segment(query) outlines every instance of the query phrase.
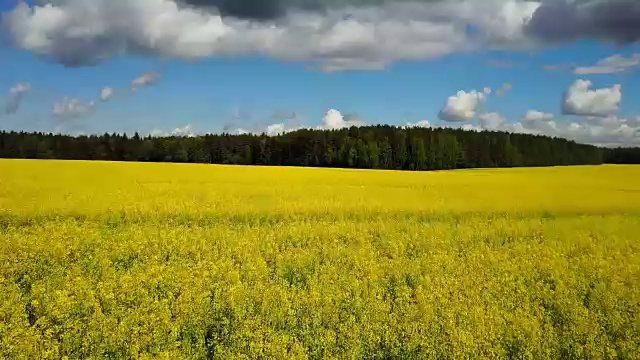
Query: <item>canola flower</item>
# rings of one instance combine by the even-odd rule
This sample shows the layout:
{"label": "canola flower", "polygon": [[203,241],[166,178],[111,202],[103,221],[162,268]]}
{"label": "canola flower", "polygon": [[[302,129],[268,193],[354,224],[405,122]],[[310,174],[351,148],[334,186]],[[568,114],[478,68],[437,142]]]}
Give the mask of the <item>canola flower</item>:
{"label": "canola flower", "polygon": [[614,166],[414,172],[65,161],[1,160],[0,165],[0,358],[13,359],[158,359],[374,359],[391,358],[414,359],[505,358],[532,359],[636,359],[640,353],[640,190],[640,166]]}

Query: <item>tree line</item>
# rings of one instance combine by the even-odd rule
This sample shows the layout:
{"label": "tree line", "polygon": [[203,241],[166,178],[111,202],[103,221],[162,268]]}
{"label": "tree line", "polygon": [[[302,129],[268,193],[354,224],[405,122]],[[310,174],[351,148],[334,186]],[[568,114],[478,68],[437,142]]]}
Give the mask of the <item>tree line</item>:
{"label": "tree line", "polygon": [[160,137],[120,134],[81,136],[33,132],[0,132],[0,158],[6,158],[173,162],[256,165],[297,166],[408,170],[436,170],[472,168],[602,164],[606,162],[627,163],[640,163],[640,151],[620,149],[612,150],[547,136],[485,131],[481,132],[446,128],[407,128],[384,125],[355,127],[338,130],[321,130],[303,129],[276,136],[261,134],[232,135],[227,133],[188,137],[170,136]]}
{"label": "tree line", "polygon": [[620,147],[620,148],[609,149],[606,160],[607,163],[618,164],[640,164],[640,147],[633,147],[635,148],[628,147],[624,148]]}

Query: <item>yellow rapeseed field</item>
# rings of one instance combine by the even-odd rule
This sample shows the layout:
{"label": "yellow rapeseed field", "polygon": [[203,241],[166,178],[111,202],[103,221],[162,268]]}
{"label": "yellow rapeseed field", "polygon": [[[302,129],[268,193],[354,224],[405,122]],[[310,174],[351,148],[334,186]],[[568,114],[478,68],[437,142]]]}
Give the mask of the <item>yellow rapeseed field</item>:
{"label": "yellow rapeseed field", "polygon": [[424,359],[501,358],[534,359],[640,359],[640,166],[615,166],[410,172],[137,163],[1,160],[0,165],[0,358],[7,359],[219,359]]}

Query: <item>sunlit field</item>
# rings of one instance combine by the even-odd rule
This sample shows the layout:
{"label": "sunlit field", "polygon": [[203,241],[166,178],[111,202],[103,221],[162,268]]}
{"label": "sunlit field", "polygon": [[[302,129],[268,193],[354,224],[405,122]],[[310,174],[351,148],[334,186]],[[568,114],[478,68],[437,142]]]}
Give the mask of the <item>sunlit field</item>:
{"label": "sunlit field", "polygon": [[636,359],[640,357],[640,166],[612,166],[412,172],[105,162],[2,160],[0,164],[0,359],[112,358],[221,359],[366,359],[401,358]]}

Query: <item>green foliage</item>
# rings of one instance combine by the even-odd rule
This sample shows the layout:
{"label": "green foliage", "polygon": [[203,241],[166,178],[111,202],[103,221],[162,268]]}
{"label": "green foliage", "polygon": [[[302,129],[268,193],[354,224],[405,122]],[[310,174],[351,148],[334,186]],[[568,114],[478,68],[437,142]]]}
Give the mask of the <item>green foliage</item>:
{"label": "green foliage", "polygon": [[402,128],[383,125],[336,130],[300,130],[279,136],[255,135],[209,135],[194,137],[150,137],[142,138],[136,133],[131,139],[125,135],[110,134],[74,137],[62,135],[35,133],[0,132],[0,158],[102,160],[158,162],[293,166],[409,170],[433,170],[473,168],[601,164],[605,161],[630,163],[634,161],[634,149],[624,153],[620,150],[607,150],[562,139],[539,136],[498,132],[481,132],[439,128]]}

